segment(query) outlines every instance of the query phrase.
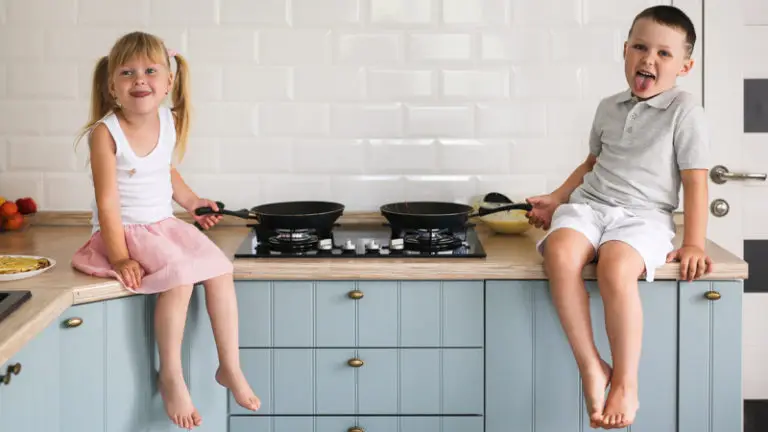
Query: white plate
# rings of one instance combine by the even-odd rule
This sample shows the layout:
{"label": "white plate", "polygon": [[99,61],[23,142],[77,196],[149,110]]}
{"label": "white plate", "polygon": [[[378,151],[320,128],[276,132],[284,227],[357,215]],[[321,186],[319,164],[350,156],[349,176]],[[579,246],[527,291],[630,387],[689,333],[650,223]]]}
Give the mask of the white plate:
{"label": "white plate", "polygon": [[5,281],[11,281],[29,278],[40,274],[52,268],[56,265],[56,261],[51,258],[42,256],[20,255],[0,255],[0,257],[22,257],[40,259],[38,258],[43,258],[47,259],[51,264],[47,267],[42,269],[20,273],[8,274],[0,274],[0,282]]}

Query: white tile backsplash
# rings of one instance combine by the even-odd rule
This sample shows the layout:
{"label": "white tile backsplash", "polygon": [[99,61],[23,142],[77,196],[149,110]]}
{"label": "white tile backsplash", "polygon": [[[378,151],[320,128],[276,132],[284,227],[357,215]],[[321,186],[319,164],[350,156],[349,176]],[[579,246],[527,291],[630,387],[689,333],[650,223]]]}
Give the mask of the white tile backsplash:
{"label": "white tile backsplash", "polygon": [[88,146],[81,145],[75,155],[70,142],[88,117],[92,72],[97,58],[107,54],[112,43],[122,34],[139,28],[158,34],[189,59],[194,112],[188,153],[179,170],[199,194],[224,201],[228,207],[247,207],[271,200],[325,198],[343,202],[351,210],[376,210],[382,203],[406,199],[461,199],[495,190],[515,195],[515,199],[554,189],[587,154],[586,137],[598,99],[625,88],[620,50],[633,15],[654,0],[215,0],[1,0],[0,11],[0,195],[37,195],[42,210],[86,210],[92,193],[85,164]]}

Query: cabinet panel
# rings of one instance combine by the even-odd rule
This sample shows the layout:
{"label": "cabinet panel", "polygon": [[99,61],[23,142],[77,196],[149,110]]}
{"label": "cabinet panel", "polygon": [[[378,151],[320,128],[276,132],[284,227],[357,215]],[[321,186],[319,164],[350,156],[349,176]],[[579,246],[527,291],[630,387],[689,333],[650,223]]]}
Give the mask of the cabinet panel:
{"label": "cabinet panel", "polygon": [[60,379],[60,399],[62,407],[59,430],[64,432],[71,431],[105,431],[107,426],[105,417],[106,407],[109,402],[104,393],[107,386],[106,364],[107,360],[105,354],[107,340],[104,336],[104,328],[108,322],[104,302],[97,302],[70,307],[52,325],[59,329],[59,341],[61,374]]}
{"label": "cabinet panel", "polygon": [[[489,281],[486,286],[486,432],[499,432],[511,430],[566,430],[576,428],[589,429],[578,370],[552,301],[546,281]],[[644,345],[640,365],[640,397],[641,409],[632,431],[650,431],[673,430],[677,417],[676,403],[677,395],[677,291],[675,282],[658,281],[651,284],[641,281],[640,294],[645,314],[643,341]],[[593,331],[598,350],[603,358],[611,364],[611,357],[604,321],[604,307],[596,282],[587,282],[586,287],[589,294]]]}
{"label": "cabinet panel", "polygon": [[355,369],[347,363],[351,360],[357,358],[356,351],[347,349],[325,349],[314,351],[315,355],[316,391],[316,414],[330,414],[355,413],[356,385],[356,378]]}
{"label": "cabinet panel", "polygon": [[357,335],[356,316],[356,301],[349,295],[355,288],[355,282],[335,282],[318,282],[316,286],[315,303],[315,328],[316,340],[315,345],[321,347],[355,347]]}
{"label": "cabinet panel", "polygon": [[230,417],[230,432],[294,432],[298,431],[327,432],[346,432],[352,428],[356,427],[366,432],[484,432],[483,417],[428,417],[423,417]]}
{"label": "cabinet panel", "polygon": [[414,347],[482,347],[484,338],[483,329],[483,281],[322,281],[281,281],[271,282],[237,281],[239,315],[240,345],[245,348],[348,348],[355,347],[378,348]]}
{"label": "cabinet panel", "polygon": [[59,344],[60,330],[55,322],[36,335],[0,369],[0,374],[5,375],[7,366],[19,364],[21,368],[19,375],[12,375],[9,385],[0,385],[0,416],[3,430],[12,431],[58,431],[62,410],[60,402],[60,386],[61,366]]}
{"label": "cabinet panel", "polygon": [[697,281],[680,283],[680,315],[679,332],[680,354],[680,390],[678,431],[685,432],[741,430],[742,422],[742,345],[742,310],[743,284],[739,281]]}
{"label": "cabinet panel", "polygon": [[397,347],[399,342],[401,331],[400,320],[398,311],[400,302],[400,284],[396,281],[366,281],[360,283],[359,290],[364,294],[363,298],[357,301],[358,309],[358,322],[360,346],[365,347]]}
{"label": "cabinet panel", "polygon": [[[265,396],[261,411],[254,413],[239,407],[230,396],[230,413],[248,415],[341,415],[358,414],[479,415],[483,413],[483,349],[362,349],[358,350],[330,349],[241,349],[241,359],[244,371],[251,384]],[[350,359],[361,360],[362,364],[350,363]]]}

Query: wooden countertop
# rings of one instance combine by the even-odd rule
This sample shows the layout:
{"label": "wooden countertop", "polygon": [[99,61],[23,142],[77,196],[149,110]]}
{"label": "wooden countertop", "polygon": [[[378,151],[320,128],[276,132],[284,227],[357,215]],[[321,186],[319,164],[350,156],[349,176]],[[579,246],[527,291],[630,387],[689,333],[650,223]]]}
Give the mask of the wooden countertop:
{"label": "wooden countertop", "polygon": [[[494,235],[480,224],[477,229],[488,258],[472,259],[441,258],[437,259],[343,259],[339,258],[265,259],[235,259],[235,279],[300,280],[376,279],[545,279],[541,258],[533,247],[544,232],[534,229],[521,236]],[[29,340],[72,305],[133,295],[114,280],[91,277],[75,271],[70,265],[72,254],[90,237],[90,226],[63,226],[33,225],[22,232],[7,232],[0,234],[0,254],[26,254],[48,256],[58,261],[56,267],[36,277],[17,281],[0,282],[0,290],[31,290],[32,298],[0,324],[0,363],[4,362]],[[709,241],[706,250],[713,260],[715,271],[706,279],[746,279],[748,274],[747,263]],[[249,230],[245,226],[226,223],[211,230],[208,235],[231,258]],[[657,270],[657,279],[678,279],[680,265],[670,262]],[[587,279],[595,279],[595,265],[588,265],[582,275]],[[371,217],[360,220],[371,224]]]}

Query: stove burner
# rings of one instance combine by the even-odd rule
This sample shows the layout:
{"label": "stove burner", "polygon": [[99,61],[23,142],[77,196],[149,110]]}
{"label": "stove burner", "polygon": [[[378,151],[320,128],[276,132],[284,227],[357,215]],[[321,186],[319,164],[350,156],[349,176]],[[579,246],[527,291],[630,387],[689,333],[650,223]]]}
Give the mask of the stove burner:
{"label": "stove burner", "polygon": [[279,229],[275,231],[275,235],[269,237],[268,241],[270,249],[282,252],[286,252],[303,251],[315,248],[319,241],[318,236],[306,229],[298,230],[283,230]]}
{"label": "stove burner", "polygon": [[279,241],[296,242],[294,241],[303,242],[310,239],[311,237],[309,230],[281,230],[276,230],[277,235],[275,236]]}
{"label": "stove burner", "polygon": [[419,229],[415,231],[406,231],[404,238],[405,248],[410,250],[425,251],[442,251],[456,248],[462,246],[462,240],[455,235],[448,229]]}

